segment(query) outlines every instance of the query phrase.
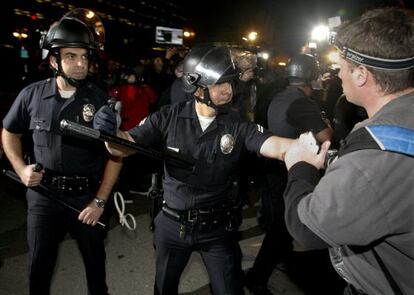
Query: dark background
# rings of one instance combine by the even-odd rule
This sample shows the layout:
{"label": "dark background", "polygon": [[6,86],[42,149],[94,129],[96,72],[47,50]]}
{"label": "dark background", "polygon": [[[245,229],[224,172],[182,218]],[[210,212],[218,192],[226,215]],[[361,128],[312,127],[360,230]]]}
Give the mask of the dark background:
{"label": "dark background", "polygon": [[[67,12],[76,7],[83,7],[94,10],[102,17],[106,31],[106,41],[105,50],[107,54],[123,63],[135,65],[139,56],[148,55],[155,46],[161,47],[154,42],[156,26],[164,26],[189,30],[195,33],[194,37],[184,40],[185,44],[191,47],[194,43],[215,42],[230,45],[247,45],[242,39],[250,31],[258,31],[259,37],[255,45],[271,52],[271,56],[288,56],[298,51],[301,46],[308,41],[312,28],[319,23],[327,23],[327,18],[340,15],[344,21],[359,15],[367,9],[392,5],[413,8],[413,0],[288,0],[252,0],[248,1],[214,0],[197,1],[175,0],[95,0],[91,1],[73,0],[17,0],[13,1],[0,1],[0,51],[2,62],[0,73],[0,107],[4,99],[29,82],[31,73],[35,73],[41,60],[39,46],[40,31],[46,31],[52,22],[57,21]],[[28,39],[17,39],[11,34],[16,31],[28,33]],[[29,59],[20,58],[22,45],[28,51]],[[29,74],[24,74],[25,66]]]}

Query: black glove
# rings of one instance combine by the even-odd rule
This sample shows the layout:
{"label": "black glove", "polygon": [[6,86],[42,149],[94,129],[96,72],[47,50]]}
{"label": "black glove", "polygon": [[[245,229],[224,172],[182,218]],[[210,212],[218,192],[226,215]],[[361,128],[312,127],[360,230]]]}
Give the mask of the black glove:
{"label": "black glove", "polygon": [[93,125],[94,129],[96,129],[107,133],[112,135],[116,135],[117,127],[117,123],[116,114],[109,106],[105,105],[104,104],[96,113],[94,117]]}

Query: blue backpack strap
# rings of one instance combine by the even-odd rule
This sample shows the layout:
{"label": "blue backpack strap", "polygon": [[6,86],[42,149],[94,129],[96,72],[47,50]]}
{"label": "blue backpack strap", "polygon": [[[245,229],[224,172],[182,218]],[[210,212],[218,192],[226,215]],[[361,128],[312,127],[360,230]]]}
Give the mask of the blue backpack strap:
{"label": "blue backpack strap", "polygon": [[382,150],[400,153],[405,155],[414,156],[414,130],[406,128],[396,126],[388,125],[375,125],[371,126],[367,126],[365,127],[377,143]]}
{"label": "blue backpack strap", "polygon": [[398,153],[413,157],[414,155],[414,130],[397,126],[389,125],[371,125],[357,130],[349,134],[342,144],[338,154],[340,156],[357,150],[370,149],[375,149]]}

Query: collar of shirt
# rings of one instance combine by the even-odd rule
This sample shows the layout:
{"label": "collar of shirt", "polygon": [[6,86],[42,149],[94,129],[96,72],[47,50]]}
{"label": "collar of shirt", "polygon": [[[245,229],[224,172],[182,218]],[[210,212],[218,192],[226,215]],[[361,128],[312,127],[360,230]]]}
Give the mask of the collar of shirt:
{"label": "collar of shirt", "polygon": [[43,90],[41,97],[42,99],[46,99],[51,98],[56,96],[57,90],[56,79],[54,78],[50,78],[46,80],[45,81],[45,82]]}
{"label": "collar of shirt", "polygon": [[179,111],[178,116],[178,117],[187,118],[197,118],[197,115],[195,109],[195,101],[193,100],[185,103],[184,107]]}
{"label": "collar of shirt", "polygon": [[200,133],[199,135],[202,136],[206,135],[208,133],[213,130],[217,129],[217,119],[221,116],[216,116],[216,120],[212,120],[214,121],[208,126],[206,130],[203,131],[198,118],[195,108],[195,100],[193,100],[185,103],[185,104],[178,114],[178,117],[182,118],[186,118],[193,119],[193,124],[194,124],[198,125]]}

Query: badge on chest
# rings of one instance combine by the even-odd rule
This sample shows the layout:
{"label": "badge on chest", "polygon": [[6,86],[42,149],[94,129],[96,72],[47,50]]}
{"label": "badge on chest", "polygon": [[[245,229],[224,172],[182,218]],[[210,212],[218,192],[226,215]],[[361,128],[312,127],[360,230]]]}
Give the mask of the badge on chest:
{"label": "badge on chest", "polygon": [[222,153],[225,154],[229,154],[231,153],[233,149],[235,144],[235,140],[233,136],[230,134],[225,134],[221,137],[220,142],[220,148]]}
{"label": "badge on chest", "polygon": [[96,112],[95,106],[91,104],[84,104],[82,110],[82,115],[85,122],[91,122],[93,120],[95,112]]}

